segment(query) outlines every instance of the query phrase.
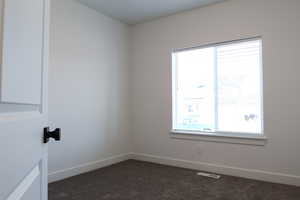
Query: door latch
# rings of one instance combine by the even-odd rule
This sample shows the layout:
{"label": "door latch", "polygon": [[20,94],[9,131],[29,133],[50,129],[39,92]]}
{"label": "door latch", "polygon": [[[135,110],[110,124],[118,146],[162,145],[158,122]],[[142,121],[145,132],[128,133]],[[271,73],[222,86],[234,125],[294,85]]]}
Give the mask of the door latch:
{"label": "door latch", "polygon": [[62,129],[58,128],[53,131],[52,130],[51,132],[49,127],[45,127],[44,130],[44,137],[43,139],[44,143],[48,143],[50,138],[52,138],[56,141],[60,141],[61,139],[61,130]]}

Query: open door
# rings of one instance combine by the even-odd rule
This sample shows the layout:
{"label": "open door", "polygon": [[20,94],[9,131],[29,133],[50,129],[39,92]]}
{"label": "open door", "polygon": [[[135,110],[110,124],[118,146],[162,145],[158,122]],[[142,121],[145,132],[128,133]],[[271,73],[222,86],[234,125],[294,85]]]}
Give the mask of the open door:
{"label": "open door", "polygon": [[43,130],[47,125],[47,96],[48,50],[49,16],[49,0],[0,0],[0,81],[0,200],[47,200],[47,146],[43,141]]}

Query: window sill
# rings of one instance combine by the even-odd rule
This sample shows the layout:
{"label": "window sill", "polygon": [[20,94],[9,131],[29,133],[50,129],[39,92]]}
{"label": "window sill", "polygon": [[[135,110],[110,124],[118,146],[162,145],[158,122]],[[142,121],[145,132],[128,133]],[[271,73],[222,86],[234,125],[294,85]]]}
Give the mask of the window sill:
{"label": "window sill", "polygon": [[236,133],[225,133],[219,132],[215,133],[207,132],[199,132],[180,130],[171,130],[170,135],[170,137],[174,139],[191,140],[196,140],[213,142],[224,143],[239,144],[252,145],[259,146],[263,146],[265,145],[267,141],[267,136],[266,138],[263,134],[262,136],[256,135],[244,135]]}

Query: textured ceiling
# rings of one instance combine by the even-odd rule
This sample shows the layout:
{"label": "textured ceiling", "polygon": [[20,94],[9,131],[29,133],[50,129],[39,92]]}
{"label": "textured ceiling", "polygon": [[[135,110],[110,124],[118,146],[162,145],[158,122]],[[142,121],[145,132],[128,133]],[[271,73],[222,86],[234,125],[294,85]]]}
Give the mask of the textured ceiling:
{"label": "textured ceiling", "polygon": [[128,24],[134,24],[139,23],[160,17],[165,16],[179,12],[184,11],[218,2],[225,1],[223,0],[77,0],[80,2],[90,7],[95,9],[104,14]]}

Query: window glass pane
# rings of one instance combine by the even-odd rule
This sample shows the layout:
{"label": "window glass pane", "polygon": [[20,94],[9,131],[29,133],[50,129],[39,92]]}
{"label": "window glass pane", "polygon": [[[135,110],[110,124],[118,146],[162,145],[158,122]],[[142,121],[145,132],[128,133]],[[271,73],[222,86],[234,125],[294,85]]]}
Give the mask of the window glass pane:
{"label": "window glass pane", "polygon": [[221,45],[213,45],[209,47],[183,51],[173,53],[174,66],[173,67],[174,73],[173,78],[174,82],[173,105],[173,129],[182,130],[217,132],[230,132],[260,134],[262,133],[262,104],[261,100],[262,96],[261,91],[262,86],[261,73],[261,40],[254,40],[250,41],[243,41]]}
{"label": "window glass pane", "polygon": [[217,47],[217,69],[218,88],[217,92],[218,102],[218,130],[221,131],[238,132],[257,133],[261,133],[261,99],[260,101],[261,93],[261,41],[251,41],[225,45]]}
{"label": "window glass pane", "polygon": [[173,126],[174,129],[191,130],[212,131],[215,127],[215,106],[214,97],[215,93],[214,86],[215,81],[214,72],[215,60],[214,47],[210,48],[205,48],[174,53],[174,59],[176,74],[175,95],[176,93],[175,108],[175,118]]}

